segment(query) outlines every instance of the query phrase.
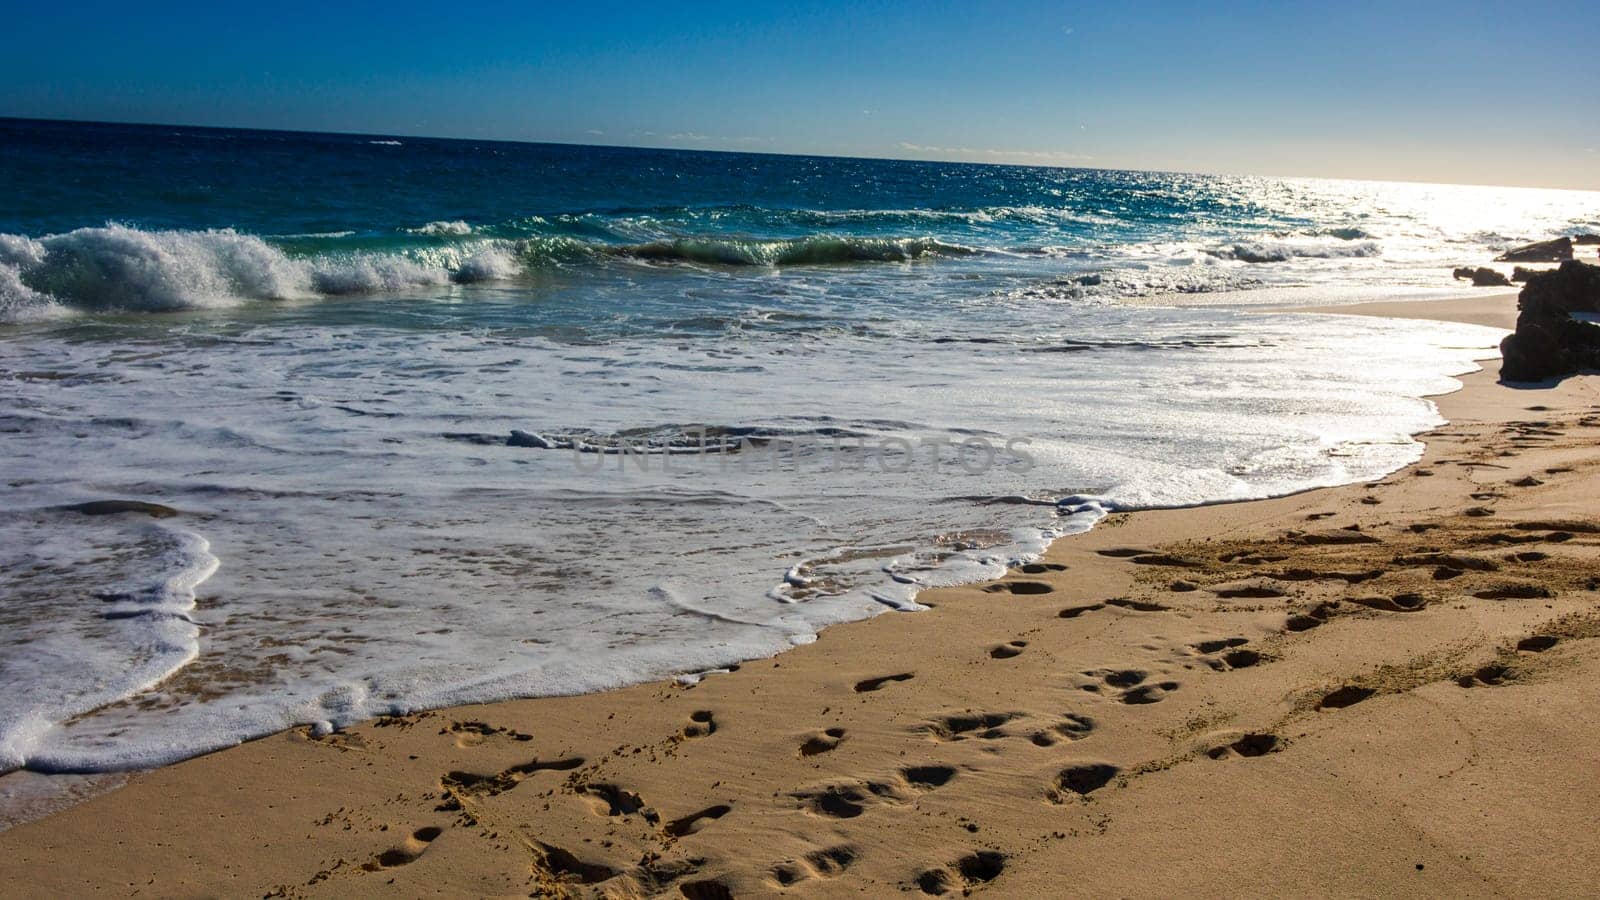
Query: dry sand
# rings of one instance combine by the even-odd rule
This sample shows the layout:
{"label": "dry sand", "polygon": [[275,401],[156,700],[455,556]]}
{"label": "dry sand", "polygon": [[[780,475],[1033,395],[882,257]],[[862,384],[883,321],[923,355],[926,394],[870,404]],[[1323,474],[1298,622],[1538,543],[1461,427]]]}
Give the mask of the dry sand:
{"label": "dry sand", "polygon": [[[1536,391],[1499,386],[1494,365],[1439,402],[1451,425],[1430,436],[1424,462],[1379,482],[1251,503],[1115,516],[999,582],[925,593],[930,610],[828,629],[817,643],[692,685],[654,683],[594,696],[517,701],[383,719],[323,739],[294,731],[137,777],[126,787],[0,834],[0,877],[8,895],[444,896],[553,894],[688,897],[989,892],[998,896],[1231,896],[1246,894],[1490,896],[1590,894],[1600,882],[1600,592],[1600,458],[1600,383],[1588,376]],[[1514,301],[1502,294],[1467,301],[1344,310],[1507,323]]]}

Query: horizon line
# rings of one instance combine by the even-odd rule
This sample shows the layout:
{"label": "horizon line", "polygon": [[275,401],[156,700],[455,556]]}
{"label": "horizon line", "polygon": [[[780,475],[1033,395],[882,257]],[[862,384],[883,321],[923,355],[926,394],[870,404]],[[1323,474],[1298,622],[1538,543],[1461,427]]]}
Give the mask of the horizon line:
{"label": "horizon line", "polygon": [[1208,172],[1179,169],[1135,168],[1038,163],[1034,164],[906,157],[790,152],[763,150],[677,147],[635,144],[608,144],[567,141],[410,134],[359,131],[319,131],[300,128],[274,128],[169,122],[125,121],[8,115],[0,114],[0,121],[84,125],[98,125],[250,132],[269,134],[314,135],[456,142],[481,142],[523,145],[693,153],[880,162],[896,162],[978,166],[1017,169],[1043,169],[1214,177],[1259,178],[1454,187],[1470,187],[1600,194],[1600,188],[1547,187],[1469,182],[1446,182],[1391,178],[1358,178],[1341,176]]}

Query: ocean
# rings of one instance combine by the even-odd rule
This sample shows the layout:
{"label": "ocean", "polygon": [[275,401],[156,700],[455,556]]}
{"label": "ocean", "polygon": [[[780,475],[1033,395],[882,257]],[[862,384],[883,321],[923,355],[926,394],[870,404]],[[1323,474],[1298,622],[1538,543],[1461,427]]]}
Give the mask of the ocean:
{"label": "ocean", "polygon": [[1419,458],[1415,435],[1442,422],[1429,400],[1492,354],[1503,332],[1472,326],[1277,312],[1281,306],[1460,294],[1448,270],[1523,241],[1600,228],[1600,196],[1593,193],[826,158],[384,137],[0,120],[0,457],[7,498],[0,514],[0,771],[95,772],[164,764],[298,724],[326,730],[378,715],[497,698],[589,692],[660,677],[697,678],[810,641],[826,626],[880,614],[916,615],[922,587],[990,579],[1113,511],[1237,501],[1377,478]]}

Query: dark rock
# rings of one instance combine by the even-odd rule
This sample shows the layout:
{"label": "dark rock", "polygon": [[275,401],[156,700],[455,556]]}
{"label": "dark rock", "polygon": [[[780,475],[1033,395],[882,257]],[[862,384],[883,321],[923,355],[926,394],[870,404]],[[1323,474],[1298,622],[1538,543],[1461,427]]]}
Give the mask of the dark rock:
{"label": "dark rock", "polygon": [[1532,269],[1521,266],[1515,266],[1510,280],[1515,283],[1524,283],[1534,276],[1538,275],[1551,270],[1543,269]]}
{"label": "dark rock", "polygon": [[1510,249],[1495,259],[1500,262],[1555,262],[1573,259],[1573,240],[1567,236],[1551,240],[1537,242]]}
{"label": "dark rock", "polygon": [[1600,245],[1600,234],[1586,234],[1573,235],[1572,242],[1576,245]]}
{"label": "dark rock", "polygon": [[1494,269],[1486,267],[1459,267],[1453,270],[1454,279],[1470,279],[1475,286],[1509,286],[1512,282],[1502,273]]}
{"label": "dark rock", "polygon": [[1600,313],[1600,268],[1569,259],[1554,271],[1531,276],[1519,295],[1519,315],[1515,332],[1502,343],[1502,379],[1508,381],[1538,381],[1562,377],[1582,370],[1600,368],[1600,326],[1573,319],[1572,313]]}

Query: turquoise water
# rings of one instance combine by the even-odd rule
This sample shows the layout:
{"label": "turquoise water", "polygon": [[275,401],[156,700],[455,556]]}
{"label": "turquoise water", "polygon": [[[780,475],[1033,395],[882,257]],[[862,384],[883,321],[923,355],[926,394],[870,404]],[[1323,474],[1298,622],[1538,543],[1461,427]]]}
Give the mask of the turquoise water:
{"label": "turquoise water", "polygon": [[[0,120],[0,235],[0,315],[21,322],[66,312],[195,310],[279,301],[274,314],[314,321],[360,320],[444,327],[512,327],[575,339],[748,328],[784,330],[869,324],[984,302],[1015,304],[1307,285],[1449,287],[1446,268],[1517,240],[1600,227],[1593,194],[932,163]],[[310,311],[289,301],[331,298],[345,302]],[[747,316],[753,303],[772,315]]]}
{"label": "turquoise water", "polygon": [[[0,514],[0,768],[87,771],[156,765],[299,723],[330,729],[377,714],[504,697],[594,691],[646,679],[707,672],[811,641],[823,626],[887,612],[916,613],[921,588],[991,577],[1115,509],[1204,504],[1375,478],[1418,457],[1415,434],[1440,422],[1428,400],[1493,351],[1501,332],[1468,326],[1257,312],[1278,304],[1451,293],[1448,268],[1521,240],[1598,228],[1596,194],[988,166],[0,120],[0,450],[9,503]],[[86,515],[77,504],[113,498],[165,505],[173,515]]]}

